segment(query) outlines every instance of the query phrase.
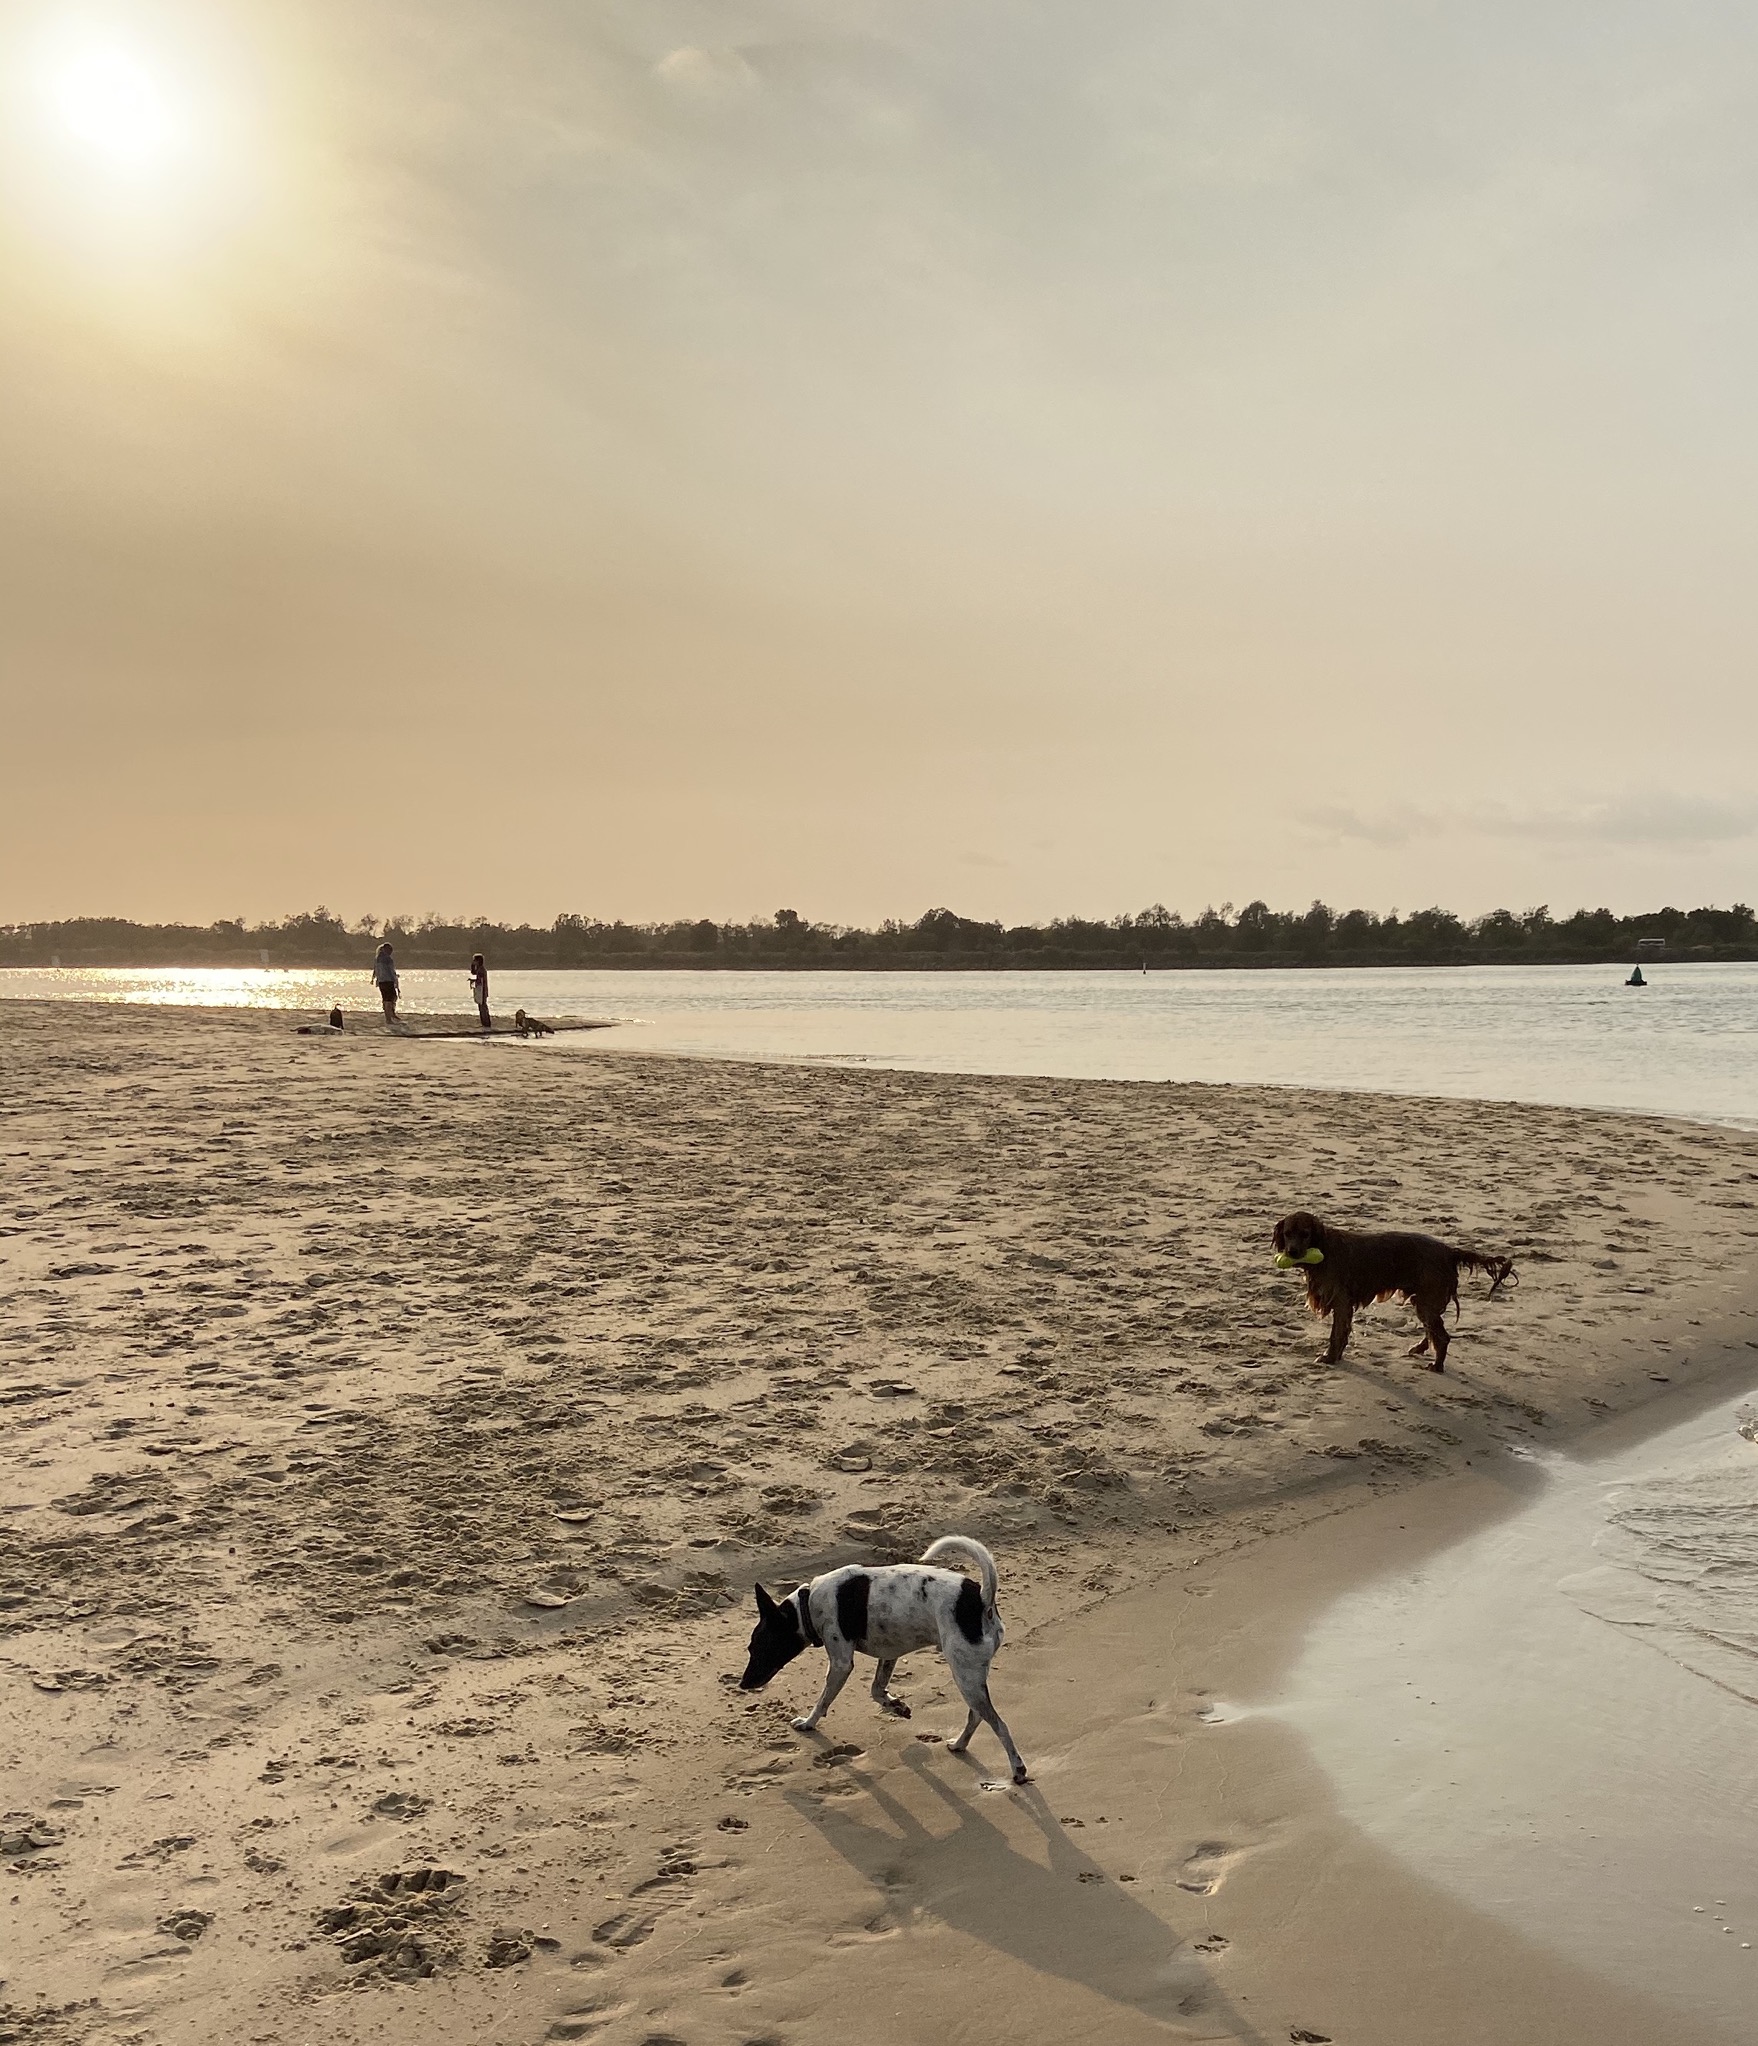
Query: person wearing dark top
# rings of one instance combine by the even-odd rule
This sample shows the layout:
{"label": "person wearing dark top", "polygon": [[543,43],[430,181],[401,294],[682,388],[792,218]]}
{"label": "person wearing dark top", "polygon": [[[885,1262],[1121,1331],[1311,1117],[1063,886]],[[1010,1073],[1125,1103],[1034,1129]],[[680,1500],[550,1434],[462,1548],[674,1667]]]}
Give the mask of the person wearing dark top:
{"label": "person wearing dark top", "polygon": [[470,966],[469,981],[482,1029],[486,1032],[492,1028],[489,1006],[489,984],[484,955],[473,955]]}

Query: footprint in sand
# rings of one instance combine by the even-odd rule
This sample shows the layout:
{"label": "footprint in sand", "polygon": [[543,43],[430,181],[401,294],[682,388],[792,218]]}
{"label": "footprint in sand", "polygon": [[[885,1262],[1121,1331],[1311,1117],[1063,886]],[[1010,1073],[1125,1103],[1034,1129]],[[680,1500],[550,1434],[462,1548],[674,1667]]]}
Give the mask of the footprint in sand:
{"label": "footprint in sand", "polygon": [[440,1926],[465,1878],[453,1870],[425,1865],[386,1873],[358,1884],[348,1899],[315,1915],[318,1931],[335,1939],[340,1958],[349,1965],[372,1963],[393,1980],[415,1980],[432,1976],[453,1951]]}
{"label": "footprint in sand", "polygon": [[1176,1888],[1196,1895],[1209,1895],[1218,1890],[1228,1869],[1243,1851],[1225,1842],[1209,1841],[1198,1844],[1186,1858],[1175,1881]]}
{"label": "footprint in sand", "polygon": [[634,2005],[623,2001],[572,2007],[550,2025],[545,2035],[547,2039],[570,2040],[585,2038],[629,2013]]}
{"label": "footprint in sand", "polygon": [[881,1913],[864,1922],[860,1927],[833,1933],[823,1943],[829,1948],[834,1949],[871,1944],[897,1937],[901,1929],[889,1914]]}
{"label": "footprint in sand", "polygon": [[674,1887],[697,1872],[695,1863],[687,1859],[663,1864],[659,1872],[653,1876],[635,1884],[628,1893],[630,1897],[639,1897],[660,1889]]}
{"label": "footprint in sand", "polygon": [[213,1922],[213,1914],[193,1909],[180,1909],[159,1920],[155,1929],[161,1933],[189,1944],[196,1942]]}
{"label": "footprint in sand", "polygon": [[396,1791],[383,1794],[371,1805],[369,1815],[401,1821],[413,1820],[430,1809],[433,1800],[418,1793]]}
{"label": "footprint in sand", "polygon": [[851,1742],[834,1743],[814,1757],[814,1767],[830,1767],[849,1763],[863,1755],[865,1750],[859,1745]]}
{"label": "footprint in sand", "polygon": [[62,1828],[27,1812],[10,1812],[0,1816],[0,1856],[19,1862],[44,1850],[64,1844],[65,1834]]}
{"label": "footprint in sand", "polygon": [[595,1942],[612,1947],[619,1951],[626,1951],[644,1942],[653,1932],[657,1922],[656,1918],[635,1913],[620,1913],[602,1922],[592,1930],[592,1937]]}

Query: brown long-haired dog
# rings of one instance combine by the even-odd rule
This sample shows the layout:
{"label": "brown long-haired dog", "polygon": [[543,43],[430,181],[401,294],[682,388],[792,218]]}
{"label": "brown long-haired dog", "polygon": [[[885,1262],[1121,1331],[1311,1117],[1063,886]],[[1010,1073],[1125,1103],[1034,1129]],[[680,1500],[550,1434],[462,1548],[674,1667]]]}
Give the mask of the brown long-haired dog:
{"label": "brown long-haired dog", "polygon": [[[1443,1372],[1450,1340],[1444,1319],[1447,1306],[1457,1307],[1460,1270],[1482,1270],[1490,1276],[1492,1295],[1516,1277],[1512,1259],[1454,1246],[1420,1233],[1351,1231],[1332,1226],[1307,1211],[1286,1215],[1274,1228],[1273,1247],[1304,1268],[1309,1311],[1330,1317],[1330,1338],[1321,1362],[1334,1365],[1344,1356],[1356,1309],[1395,1295],[1409,1299],[1426,1333],[1409,1354],[1414,1357],[1433,1351],[1429,1369]],[[1305,1264],[1306,1253],[1315,1249],[1322,1253],[1322,1262]]]}

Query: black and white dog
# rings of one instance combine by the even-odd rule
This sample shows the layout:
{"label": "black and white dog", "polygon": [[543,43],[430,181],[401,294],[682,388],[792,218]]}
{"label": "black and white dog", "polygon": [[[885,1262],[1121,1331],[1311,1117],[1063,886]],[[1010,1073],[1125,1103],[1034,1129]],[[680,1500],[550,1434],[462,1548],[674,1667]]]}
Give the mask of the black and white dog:
{"label": "black and white dog", "polygon": [[[970,1710],[964,1730],[950,1745],[950,1752],[964,1752],[980,1721],[989,1724],[1005,1747],[1015,1783],[1027,1781],[1026,1766],[988,1694],[988,1671],[1005,1635],[996,1608],[997,1570],[990,1552],[974,1539],[954,1535],[935,1540],[919,1563],[866,1568],[854,1564],[823,1574],[778,1601],[759,1584],[754,1588],[759,1619],[750,1639],[748,1663],[739,1688],[758,1691],[809,1645],[826,1649],[830,1664],[823,1692],[810,1713],[792,1721],[797,1731],[815,1730],[851,1674],[857,1651],[878,1660],[871,1694],[883,1710],[908,1718],[909,1706],[888,1691],[896,1662],[907,1653],[933,1646],[939,1647]],[[966,1556],[980,1570],[981,1586],[957,1571],[932,1567],[941,1557]]]}

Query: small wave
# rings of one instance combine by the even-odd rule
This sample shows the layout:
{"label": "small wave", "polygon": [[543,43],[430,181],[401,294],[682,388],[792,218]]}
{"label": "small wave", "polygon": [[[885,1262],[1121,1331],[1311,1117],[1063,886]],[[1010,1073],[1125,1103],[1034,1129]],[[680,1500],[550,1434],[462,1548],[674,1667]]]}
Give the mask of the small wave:
{"label": "small wave", "polygon": [[[1600,1567],[1566,1581],[1562,1588],[1584,1611],[1649,1643],[1695,1674],[1758,1705],[1758,1459],[1709,1470],[1667,1475],[1621,1487],[1596,1545]],[[1758,1442],[1758,1410],[1748,1410],[1739,1417],[1740,1433]]]}

